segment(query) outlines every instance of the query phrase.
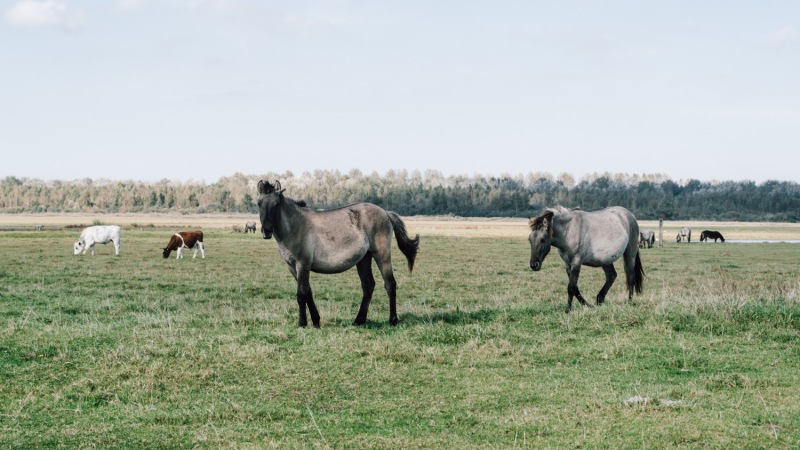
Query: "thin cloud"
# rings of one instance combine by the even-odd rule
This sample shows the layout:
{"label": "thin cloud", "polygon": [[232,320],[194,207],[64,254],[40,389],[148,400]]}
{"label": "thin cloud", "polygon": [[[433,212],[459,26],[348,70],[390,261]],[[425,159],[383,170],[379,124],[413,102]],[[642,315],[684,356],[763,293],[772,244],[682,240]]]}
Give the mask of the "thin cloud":
{"label": "thin cloud", "polygon": [[780,47],[797,39],[798,34],[796,29],[790,26],[785,27],[772,32],[764,36],[760,41],[762,45],[773,47]]}
{"label": "thin cloud", "polygon": [[146,1],[144,0],[118,0],[116,3],[117,8],[123,11],[137,11],[142,9],[145,7]]}
{"label": "thin cloud", "polygon": [[73,11],[68,9],[65,3],[53,0],[40,1],[30,0],[21,0],[5,11],[4,17],[6,22],[13,26],[33,28],[42,27],[61,27],[70,30],[75,30],[79,28],[83,25],[83,17],[80,11]]}
{"label": "thin cloud", "polygon": [[282,18],[281,22],[284,27],[292,29],[303,30],[309,30],[323,28],[330,26],[330,22],[308,17],[304,17],[294,14],[288,14]]}

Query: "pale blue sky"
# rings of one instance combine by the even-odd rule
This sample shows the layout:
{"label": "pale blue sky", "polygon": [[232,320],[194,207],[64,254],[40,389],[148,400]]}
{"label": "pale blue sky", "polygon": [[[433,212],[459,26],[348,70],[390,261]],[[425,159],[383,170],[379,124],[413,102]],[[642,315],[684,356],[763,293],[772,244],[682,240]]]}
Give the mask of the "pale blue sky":
{"label": "pale blue sky", "polygon": [[591,172],[667,173],[674,178],[800,180],[800,2],[492,1],[404,1],[0,0],[0,174],[51,179],[100,178],[149,180],[203,178],[209,183],[224,175],[326,169],[350,170],[437,169],[446,174],[460,173]]}

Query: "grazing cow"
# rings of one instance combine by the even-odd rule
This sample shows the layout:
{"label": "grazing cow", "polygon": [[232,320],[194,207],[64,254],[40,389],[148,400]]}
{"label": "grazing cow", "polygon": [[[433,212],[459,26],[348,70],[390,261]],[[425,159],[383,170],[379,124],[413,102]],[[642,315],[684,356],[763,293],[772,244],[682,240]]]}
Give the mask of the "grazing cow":
{"label": "grazing cow", "polygon": [[654,231],[648,229],[640,231],[639,236],[639,248],[643,248],[647,245],[647,248],[652,248],[653,244],[655,241],[655,235]]}
{"label": "grazing cow", "polygon": [[189,231],[187,232],[179,232],[172,236],[167,246],[163,250],[163,256],[165,259],[169,257],[171,251],[177,250],[177,254],[176,258],[183,258],[182,251],[183,248],[190,248],[194,250],[193,260],[195,258],[199,249],[201,252],[202,258],[204,259],[203,231]]}
{"label": "grazing cow", "polygon": [[691,229],[687,227],[682,227],[677,235],[676,240],[676,242],[680,243],[680,242],[685,239],[689,244],[691,241]]}
{"label": "grazing cow", "polygon": [[251,230],[254,234],[256,231],[256,222],[254,221],[248,221],[245,226],[244,232],[246,233]]}
{"label": "grazing cow", "polygon": [[721,233],[717,231],[705,230],[701,233],[700,238],[700,242],[707,241],[709,240],[707,239],[714,239],[714,242],[717,242],[718,238],[721,242],[725,242],[725,240]]}
{"label": "grazing cow", "polygon": [[113,241],[115,247],[116,255],[119,255],[120,248],[121,232],[120,226],[94,226],[86,228],[82,231],[78,241],[74,245],[74,254],[80,254],[82,250],[84,255],[88,249],[91,248],[91,255],[94,255],[94,244],[98,243],[102,244],[106,244]]}

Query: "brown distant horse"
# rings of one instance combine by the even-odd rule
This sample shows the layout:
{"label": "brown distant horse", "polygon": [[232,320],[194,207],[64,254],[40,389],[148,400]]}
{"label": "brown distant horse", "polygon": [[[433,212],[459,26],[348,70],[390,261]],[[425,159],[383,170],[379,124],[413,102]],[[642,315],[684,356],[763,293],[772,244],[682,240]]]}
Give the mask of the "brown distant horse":
{"label": "brown distant horse", "polygon": [[270,239],[274,235],[279,253],[286,263],[297,282],[297,300],[299,308],[299,327],[307,326],[306,306],[308,308],[314,328],[320,326],[320,315],[314,302],[309,280],[311,272],[330,274],[343,272],[357,265],[363,293],[362,304],[352,325],[362,325],[366,322],[369,304],[376,284],[371,270],[373,258],[382,275],[389,300],[389,322],[393,327],[398,321],[396,306],[396,285],[391,262],[392,234],[396,238],[400,251],[407,257],[409,272],[413,269],[419,243],[419,235],[412,239],[408,237],[404,223],[396,213],[390,212],[370,203],[358,203],[328,211],[318,211],[305,207],[284,194],[280,184],[260,181],[258,185],[258,203],[263,239]]}
{"label": "brown distant horse", "polygon": [[717,231],[705,230],[701,233],[700,238],[700,242],[707,241],[709,240],[707,239],[714,239],[714,242],[717,242],[718,238],[721,242],[725,242],[725,240],[722,234]]}
{"label": "brown distant horse", "polygon": [[189,231],[187,232],[180,232],[172,236],[167,246],[163,250],[163,257],[168,258],[171,251],[177,250],[177,254],[176,258],[183,258],[182,251],[183,248],[190,248],[194,250],[193,260],[195,258],[199,249],[201,252],[202,257],[204,260],[203,231]]}

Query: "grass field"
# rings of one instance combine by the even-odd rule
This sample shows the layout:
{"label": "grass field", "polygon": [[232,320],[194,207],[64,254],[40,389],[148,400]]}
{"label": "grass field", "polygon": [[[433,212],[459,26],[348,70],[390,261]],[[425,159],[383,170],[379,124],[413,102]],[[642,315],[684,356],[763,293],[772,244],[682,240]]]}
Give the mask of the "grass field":
{"label": "grass field", "polygon": [[[408,275],[402,255],[395,249],[400,326],[389,327],[386,293],[378,287],[365,328],[351,328],[360,300],[360,284],[355,269],[339,275],[312,275],[311,282],[322,317],[322,329],[298,329],[294,282],[271,240],[205,227],[206,259],[164,260],[159,253],[176,227],[124,229],[120,257],[113,256],[113,246],[97,246],[95,257],[71,255],[78,231],[0,232],[0,448],[570,448],[800,448],[800,288],[797,244],[674,244],[641,252],[646,273],[645,292],[628,305],[621,277],[601,308],[580,308],[565,316],[567,276],[554,250],[538,274],[527,268],[529,253],[523,223],[409,222],[411,230],[423,233],[414,276]],[[589,300],[603,284],[602,270],[587,268],[581,273],[581,289]],[[798,228],[765,223],[763,228],[790,235]],[[67,222],[92,223],[79,217]]]}

